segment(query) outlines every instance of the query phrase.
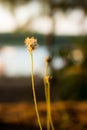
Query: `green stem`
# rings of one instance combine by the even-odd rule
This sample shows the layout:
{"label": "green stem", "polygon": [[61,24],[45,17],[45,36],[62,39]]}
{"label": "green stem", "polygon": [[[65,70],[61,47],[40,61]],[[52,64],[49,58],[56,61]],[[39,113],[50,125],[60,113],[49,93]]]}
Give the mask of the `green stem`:
{"label": "green stem", "polygon": [[34,84],[34,74],[33,63],[33,59],[32,50],[30,53],[31,59],[32,71],[32,87],[34,100],[35,108],[38,121],[40,129],[41,130],[42,130],[41,122],[40,119],[37,105],[36,97]]}

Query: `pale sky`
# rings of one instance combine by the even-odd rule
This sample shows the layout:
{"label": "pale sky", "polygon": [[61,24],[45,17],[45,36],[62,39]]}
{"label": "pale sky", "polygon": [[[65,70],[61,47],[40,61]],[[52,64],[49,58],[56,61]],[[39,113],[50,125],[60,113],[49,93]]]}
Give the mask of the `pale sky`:
{"label": "pale sky", "polygon": [[[17,25],[22,26],[26,21],[26,20],[34,18],[33,19],[33,20],[29,26],[27,28],[28,30],[35,31],[40,33],[47,34],[51,31],[52,27],[52,22],[50,18],[45,14],[40,15],[42,11],[42,5],[38,2],[34,1],[29,4],[20,7],[15,10],[15,19],[12,15],[8,10],[1,5],[0,6],[0,33],[7,32],[13,32],[15,29]],[[69,10],[66,12],[66,16],[62,11],[58,10],[57,13],[56,11],[54,16],[55,22],[55,31],[54,31],[56,35],[77,35],[85,33],[87,33],[87,17],[84,17],[84,14],[82,10],[80,9],[78,9],[73,11]]]}

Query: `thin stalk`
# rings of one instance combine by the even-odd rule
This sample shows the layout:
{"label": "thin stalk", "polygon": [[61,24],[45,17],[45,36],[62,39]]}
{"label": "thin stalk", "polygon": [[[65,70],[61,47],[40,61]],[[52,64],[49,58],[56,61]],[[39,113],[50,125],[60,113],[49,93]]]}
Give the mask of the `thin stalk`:
{"label": "thin stalk", "polygon": [[46,101],[47,109],[47,130],[50,130],[50,124],[52,128],[52,130],[54,130],[54,126],[52,120],[51,114],[51,110],[50,105],[51,107],[50,102],[50,83],[45,81],[45,76],[49,75],[47,73],[48,69],[48,65],[49,65],[46,61],[46,64],[44,74],[44,80],[45,94]]}
{"label": "thin stalk", "polygon": [[50,98],[50,82],[48,80],[48,113],[49,111],[48,115],[49,113],[49,118],[52,129],[53,130],[54,130],[54,127],[51,115],[51,106],[50,101],[51,103]]}
{"label": "thin stalk", "polygon": [[48,98],[47,93],[48,95],[47,87],[45,79],[45,77],[47,74],[48,67],[48,63],[46,63],[44,74],[44,82],[45,92],[46,104],[47,102],[47,96]]}
{"label": "thin stalk", "polygon": [[45,92],[45,96],[47,109],[47,130],[50,130],[50,125],[48,112],[48,88],[47,84],[45,80],[45,76],[47,75],[48,65],[47,61],[46,64],[44,74],[44,82]]}
{"label": "thin stalk", "polygon": [[48,92],[48,84],[47,86],[47,130],[50,130],[50,119],[49,106],[49,100],[48,95],[49,97]]}
{"label": "thin stalk", "polygon": [[31,60],[32,72],[32,87],[34,100],[35,108],[38,121],[38,125],[39,123],[40,130],[42,130],[41,122],[40,119],[37,105],[36,97],[34,84],[34,71],[33,62],[33,58],[32,51],[30,52]]}

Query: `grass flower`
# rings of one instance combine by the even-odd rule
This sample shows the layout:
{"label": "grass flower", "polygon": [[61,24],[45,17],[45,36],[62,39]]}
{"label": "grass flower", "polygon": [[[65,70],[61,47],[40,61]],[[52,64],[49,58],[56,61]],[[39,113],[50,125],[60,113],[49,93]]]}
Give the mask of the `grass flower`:
{"label": "grass flower", "polygon": [[50,125],[52,129],[53,130],[54,130],[54,126],[52,121],[51,112],[50,98],[50,81],[52,78],[52,76],[50,76],[48,71],[49,69],[49,65],[51,61],[51,58],[50,57],[46,57],[45,60],[46,65],[45,66],[44,79],[45,95],[47,107],[47,130],[50,130]]}
{"label": "grass flower", "polygon": [[37,45],[37,38],[36,40],[33,36],[32,38],[27,37],[25,40],[25,42],[26,46],[29,51],[30,52],[31,52],[36,49]]}
{"label": "grass flower", "polygon": [[34,66],[33,60],[33,56],[32,51],[36,49],[37,45],[37,38],[36,40],[33,36],[32,38],[27,37],[24,42],[26,45],[27,49],[30,53],[31,60],[32,72],[32,87],[34,100],[36,113],[39,125],[40,129],[41,130],[42,130],[41,122],[40,119],[38,110],[36,96],[35,91],[34,78],[34,69],[33,64]]}

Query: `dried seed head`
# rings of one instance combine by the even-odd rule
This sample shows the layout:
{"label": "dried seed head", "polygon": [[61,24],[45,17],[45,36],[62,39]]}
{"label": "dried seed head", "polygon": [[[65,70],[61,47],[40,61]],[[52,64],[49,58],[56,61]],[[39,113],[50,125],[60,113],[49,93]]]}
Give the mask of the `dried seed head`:
{"label": "dried seed head", "polygon": [[51,58],[52,57],[48,56],[45,58],[46,63],[50,63],[51,62]]}
{"label": "dried seed head", "polygon": [[52,76],[45,76],[45,82],[48,83],[52,78]]}
{"label": "dried seed head", "polygon": [[28,38],[30,37],[27,37],[24,42],[26,45],[28,50],[31,51],[35,50],[37,46],[37,39],[33,38],[35,37]]}

